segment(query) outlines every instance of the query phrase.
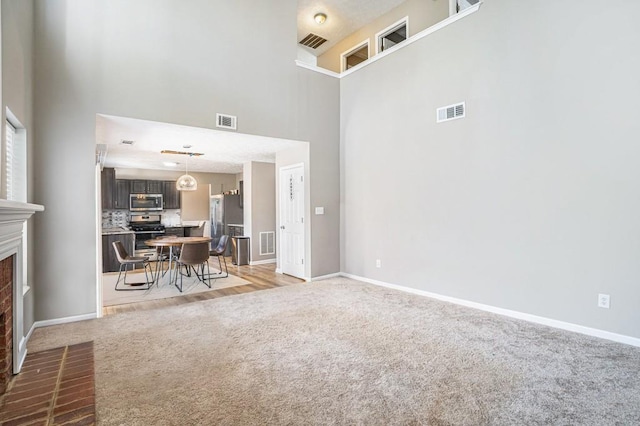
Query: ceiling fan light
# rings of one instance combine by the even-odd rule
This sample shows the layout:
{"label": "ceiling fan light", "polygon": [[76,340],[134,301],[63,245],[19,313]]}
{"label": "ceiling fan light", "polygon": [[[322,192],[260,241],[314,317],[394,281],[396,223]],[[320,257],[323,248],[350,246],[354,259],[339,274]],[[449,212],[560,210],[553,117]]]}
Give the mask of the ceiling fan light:
{"label": "ceiling fan light", "polygon": [[188,174],[184,174],[177,179],[176,183],[176,187],[178,191],[195,191],[197,188],[197,182],[195,178]]}

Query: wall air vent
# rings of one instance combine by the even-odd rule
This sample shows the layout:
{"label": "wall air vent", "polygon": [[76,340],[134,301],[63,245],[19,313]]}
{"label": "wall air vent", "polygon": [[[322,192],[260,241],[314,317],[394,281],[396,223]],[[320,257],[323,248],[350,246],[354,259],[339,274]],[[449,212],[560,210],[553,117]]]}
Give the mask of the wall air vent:
{"label": "wall air vent", "polygon": [[275,253],[275,231],[270,231],[266,232],[260,232],[260,255],[266,255]]}
{"label": "wall air vent", "polygon": [[237,117],[225,114],[221,114],[217,113],[216,116],[216,127],[221,128],[233,130],[237,130]]}
{"label": "wall air vent", "polygon": [[324,44],[327,40],[320,36],[312,33],[310,33],[298,43],[310,48],[315,49]]}
{"label": "wall air vent", "polygon": [[437,109],[437,123],[465,117],[465,101],[460,103],[443,107]]}

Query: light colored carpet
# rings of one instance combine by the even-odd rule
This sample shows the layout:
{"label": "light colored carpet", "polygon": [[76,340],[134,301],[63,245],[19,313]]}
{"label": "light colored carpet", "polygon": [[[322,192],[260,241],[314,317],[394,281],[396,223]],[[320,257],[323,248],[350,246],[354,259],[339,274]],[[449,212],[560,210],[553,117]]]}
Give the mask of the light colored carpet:
{"label": "light colored carpet", "polygon": [[[159,285],[153,285],[150,289],[146,290],[146,283],[144,286],[145,290],[124,291],[115,291],[115,284],[118,277],[118,273],[103,273],[103,306],[112,306],[160,299],[204,292],[242,285],[249,284],[250,282],[239,277],[230,275],[226,278],[211,279],[211,289],[192,275],[192,277],[183,276],[183,292],[181,293],[169,280],[168,274],[161,278]],[[134,273],[130,272],[127,275],[127,282],[145,282],[145,277],[144,273],[137,270]],[[211,274],[215,274],[220,271],[212,267]],[[121,281],[119,288],[123,287]]]}
{"label": "light colored carpet", "polygon": [[507,318],[451,304],[341,278],[297,285],[154,310],[125,313],[101,319],[36,329],[28,345],[30,352],[94,339],[98,423],[106,425],[205,425],[322,424],[400,425],[413,424],[438,425],[587,425],[640,424],[640,349]]}

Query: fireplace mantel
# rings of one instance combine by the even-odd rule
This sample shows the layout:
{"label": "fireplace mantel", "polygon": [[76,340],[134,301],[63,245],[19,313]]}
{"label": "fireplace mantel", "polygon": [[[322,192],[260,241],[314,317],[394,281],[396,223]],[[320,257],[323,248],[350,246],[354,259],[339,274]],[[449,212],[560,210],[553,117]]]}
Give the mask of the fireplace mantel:
{"label": "fireplace mantel", "polygon": [[44,210],[44,206],[35,204],[4,200],[0,200],[0,261],[13,255],[14,259],[13,273],[12,332],[13,349],[12,354],[13,373],[18,374],[26,355],[26,340],[24,335],[23,300],[24,296],[23,289],[23,262],[28,262],[24,257],[23,231],[24,224],[33,214]]}
{"label": "fireplace mantel", "polygon": [[25,203],[0,199],[0,224],[9,223],[13,223],[17,221],[24,222],[36,212],[43,211],[45,206],[35,204]]}

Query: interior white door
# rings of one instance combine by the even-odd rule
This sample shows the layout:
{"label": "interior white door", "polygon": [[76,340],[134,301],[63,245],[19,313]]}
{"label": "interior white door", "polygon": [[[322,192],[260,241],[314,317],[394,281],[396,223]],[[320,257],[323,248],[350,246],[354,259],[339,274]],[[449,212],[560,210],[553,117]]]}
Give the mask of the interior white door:
{"label": "interior white door", "polygon": [[280,168],[279,192],[280,204],[280,241],[281,269],[283,273],[300,278],[304,278],[305,231],[304,226],[304,165],[299,165]]}

